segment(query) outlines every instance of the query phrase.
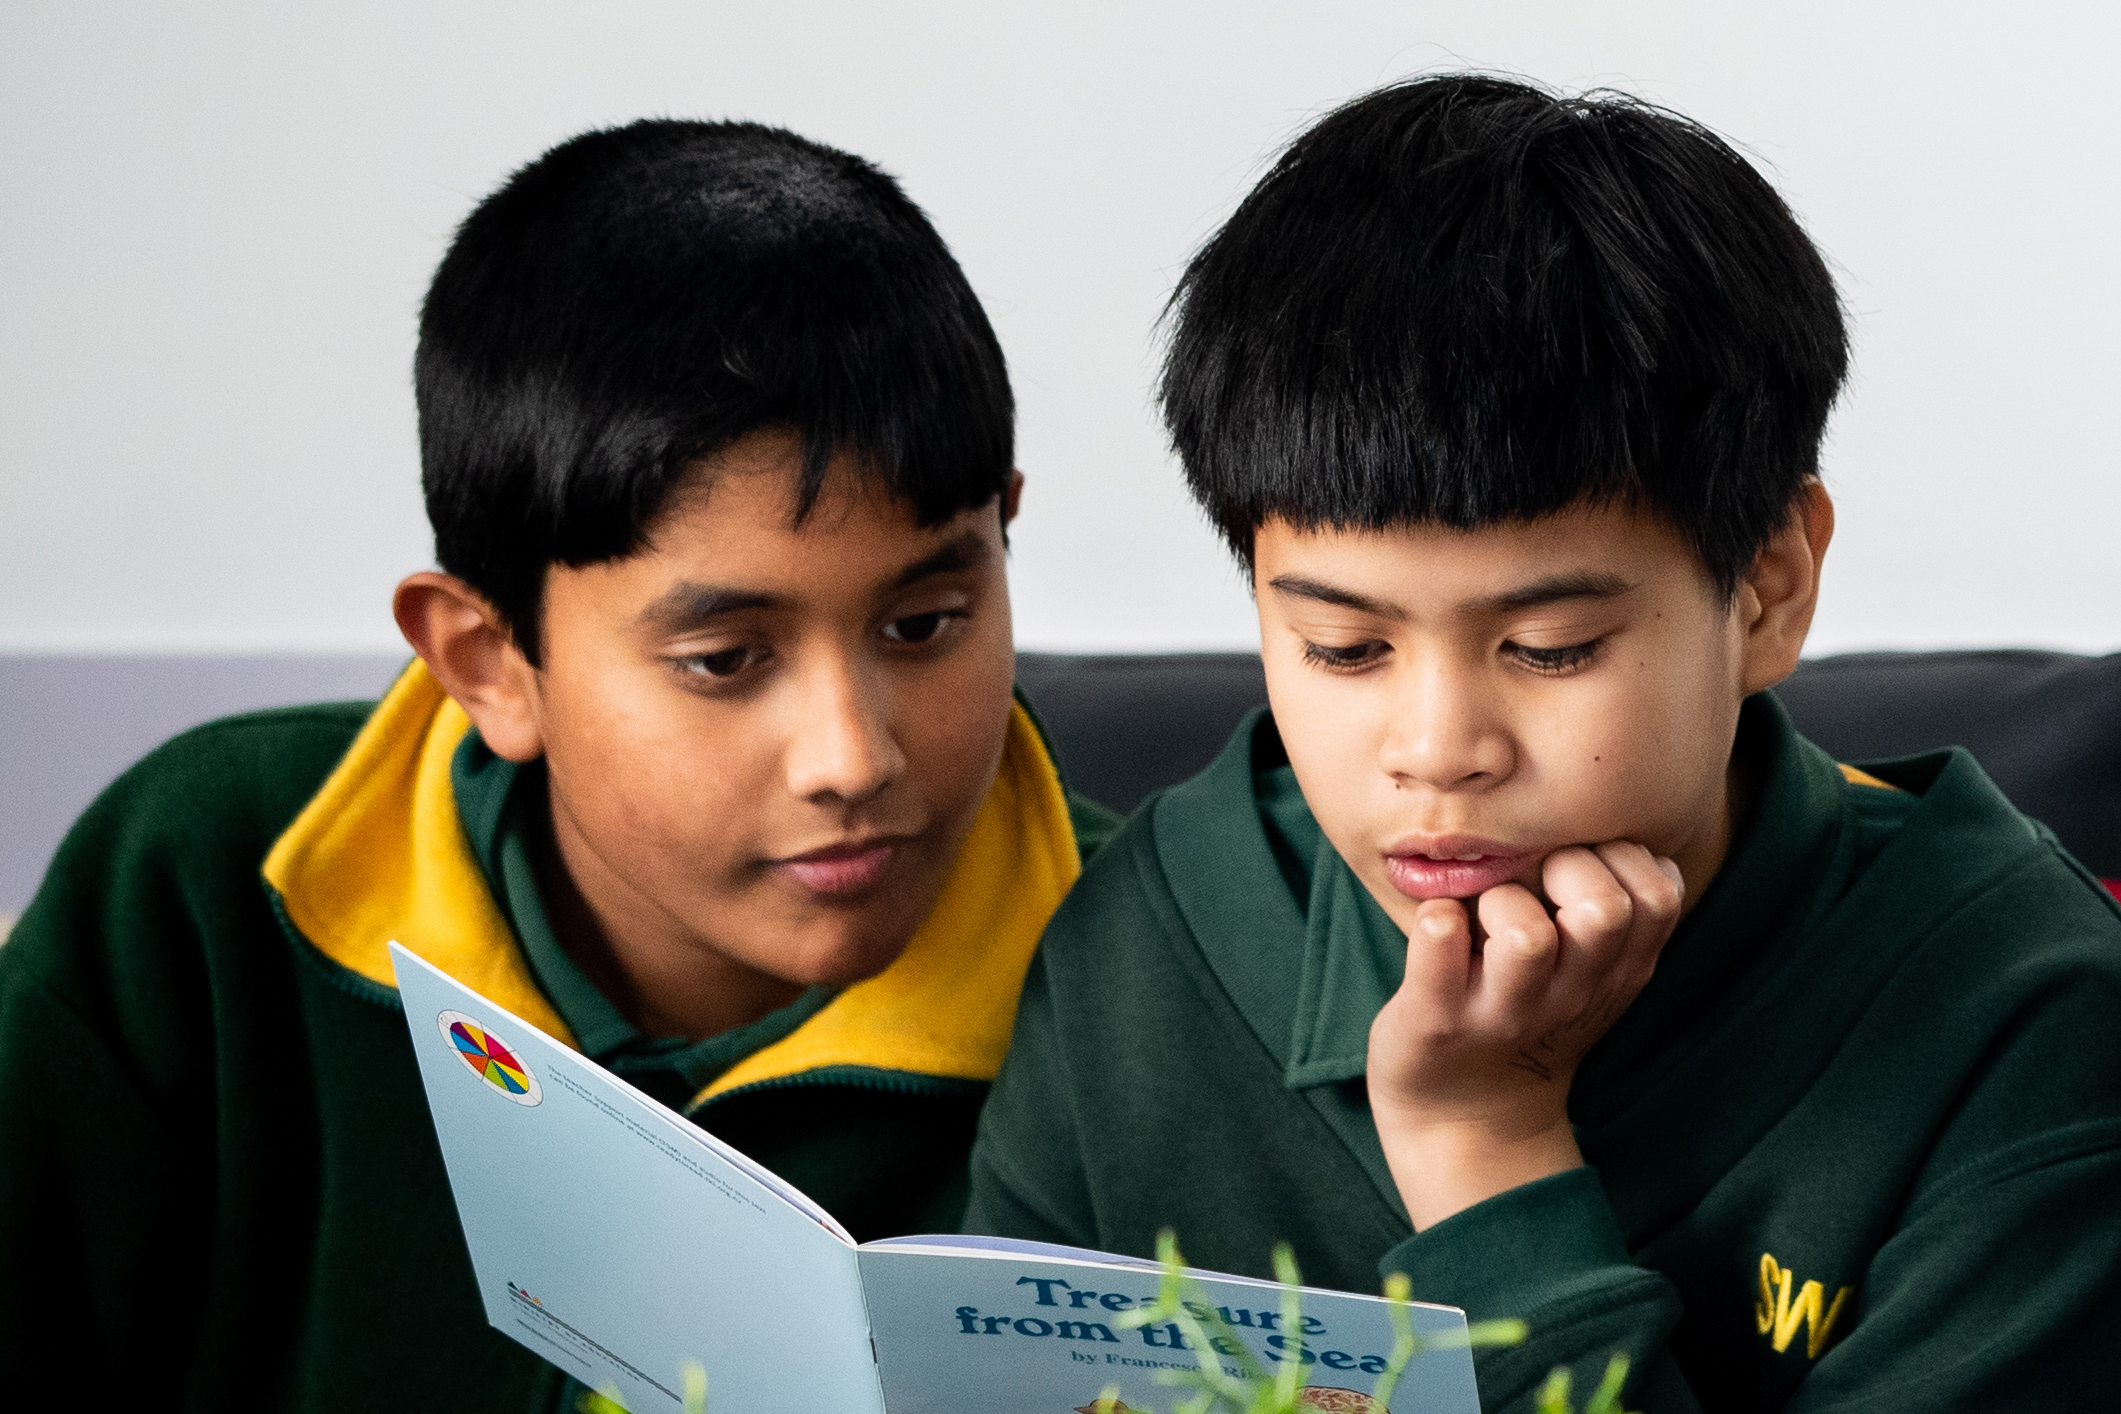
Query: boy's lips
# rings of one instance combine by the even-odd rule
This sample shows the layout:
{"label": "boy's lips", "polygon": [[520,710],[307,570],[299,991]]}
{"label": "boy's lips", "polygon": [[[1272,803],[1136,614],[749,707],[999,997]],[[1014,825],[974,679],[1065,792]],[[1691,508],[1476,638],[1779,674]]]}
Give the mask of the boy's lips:
{"label": "boy's lips", "polygon": [[1396,890],[1413,899],[1470,898],[1516,877],[1531,856],[1505,844],[1468,835],[1407,840],[1391,846],[1384,855],[1388,877]]}
{"label": "boy's lips", "polygon": [[873,838],[832,845],[774,861],[772,867],[797,881],[812,893],[827,897],[844,897],[861,893],[880,881],[908,839],[904,835]]}

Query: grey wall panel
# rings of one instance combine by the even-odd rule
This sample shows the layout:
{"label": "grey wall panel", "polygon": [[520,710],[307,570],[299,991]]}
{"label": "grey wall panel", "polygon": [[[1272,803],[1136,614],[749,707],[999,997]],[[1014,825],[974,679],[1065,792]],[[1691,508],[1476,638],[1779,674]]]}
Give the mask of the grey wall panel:
{"label": "grey wall panel", "polygon": [[233,713],[311,701],[378,697],[402,667],[407,654],[195,656],[0,655],[0,917],[21,912],[68,826],[104,786],[150,749],[190,726]]}

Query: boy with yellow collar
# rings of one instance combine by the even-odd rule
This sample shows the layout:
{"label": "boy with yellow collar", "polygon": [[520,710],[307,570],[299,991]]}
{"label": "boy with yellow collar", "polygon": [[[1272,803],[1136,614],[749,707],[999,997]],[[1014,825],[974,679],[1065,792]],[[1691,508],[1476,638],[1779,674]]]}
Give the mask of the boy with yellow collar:
{"label": "boy with yellow collar", "polygon": [[955,1225],[976,1109],[1000,1061],[1035,938],[1110,817],[1066,795],[1034,720],[1015,699],[1004,534],[1022,485],[1011,465],[1013,407],[999,346],[967,283],[932,228],[890,179],[856,158],[754,125],[649,122],[572,139],[523,170],[469,216],[438,272],[424,309],[416,369],[425,485],[442,571],[408,577],[393,608],[418,657],[379,705],[303,708],[217,722],[180,737],[124,776],[76,827],[0,960],[0,1372],[15,1387],[92,1361],[173,1407],[552,1409],[570,1402],[559,1373],[488,1328],[477,1300],[384,951],[393,939],[574,1045],[805,1187],[862,1237]]}

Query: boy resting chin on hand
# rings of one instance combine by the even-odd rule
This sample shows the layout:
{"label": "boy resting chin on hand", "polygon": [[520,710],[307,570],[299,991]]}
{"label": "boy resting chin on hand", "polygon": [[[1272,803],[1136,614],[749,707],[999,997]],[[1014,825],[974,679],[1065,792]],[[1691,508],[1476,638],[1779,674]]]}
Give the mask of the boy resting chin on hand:
{"label": "boy resting chin on hand", "polygon": [[1448,76],[1394,86],[1347,105],[1306,132],[1189,266],[1177,295],[1163,406],[1193,492],[1254,576],[1270,702],[1202,775],[1148,803],[1094,862],[1047,928],[973,1155],[972,1229],[1149,1254],[1166,1224],[1197,1264],[1265,1275],[1272,1242],[1290,1240],[1308,1280],[1361,1291],[1400,1270],[1418,1297],[1529,1323],[1525,1345],[1478,1354],[1484,1407],[1524,1411],[1556,1365],[1585,1388],[1626,1353],[1629,1409],[2067,1409],[2121,1375],[2121,922],[2113,901],[1959,751],[1871,767],[1841,767],[1795,733],[1769,690],[1795,667],[1815,605],[1834,509],[1817,476],[1821,435],[1846,369],[1846,332],[1828,270],[1783,203],[1737,153],[1685,119],[1614,96],[1566,101],[1512,82]]}

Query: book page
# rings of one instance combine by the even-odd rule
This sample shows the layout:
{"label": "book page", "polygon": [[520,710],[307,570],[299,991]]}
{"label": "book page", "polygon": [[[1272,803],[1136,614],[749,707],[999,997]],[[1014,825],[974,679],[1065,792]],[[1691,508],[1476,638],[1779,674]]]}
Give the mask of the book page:
{"label": "book page", "polygon": [[[1120,1402],[1130,1411],[1169,1411],[1185,1392],[1157,1382],[1158,1371],[1198,1368],[1197,1357],[1175,1324],[1125,1330],[1116,1318],[1157,1295],[1159,1270],[1154,1263],[1063,1248],[990,1239],[923,1238],[864,1245],[859,1254],[886,1405],[891,1414],[1069,1414],[1090,1409],[1106,1385],[1118,1385]],[[1303,1288],[1300,1331],[1284,1331],[1277,1285],[1252,1279],[1194,1271],[1200,1292],[1267,1371],[1298,1363],[1317,1409],[1368,1411],[1367,1397],[1394,1344],[1388,1305],[1381,1299]],[[1480,1414],[1470,1352],[1461,1348],[1417,1355],[1390,1402],[1402,1414]],[[1415,1303],[1408,1308],[1417,1333],[1463,1338],[1465,1316],[1454,1308]],[[1221,1365],[1234,1376],[1240,1367],[1224,1358]]]}
{"label": "book page", "polygon": [[868,1249],[916,1249],[933,1252],[981,1251],[1019,1256],[1091,1262],[1102,1265],[1130,1267],[1160,1273],[1161,1267],[1156,1261],[1061,1244],[976,1234],[946,1234],[942,1235],[920,1235],[878,1239],[862,1246]]}
{"label": "book page", "polygon": [[788,1186],[659,1103],[394,944],[392,952],[412,1040],[486,1312],[494,1327],[638,1413],[681,1408],[682,1368],[695,1361],[707,1371],[712,1408],[760,1414],[882,1414],[854,1249],[839,1225]]}

